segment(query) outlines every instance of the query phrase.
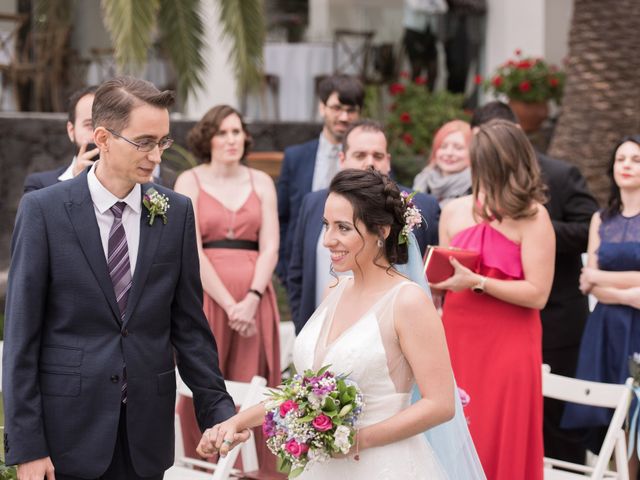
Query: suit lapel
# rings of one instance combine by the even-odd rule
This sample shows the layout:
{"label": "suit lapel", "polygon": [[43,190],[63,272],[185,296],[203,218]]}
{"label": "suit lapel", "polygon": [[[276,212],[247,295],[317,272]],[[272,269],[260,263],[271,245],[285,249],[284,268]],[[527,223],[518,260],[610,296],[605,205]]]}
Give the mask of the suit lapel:
{"label": "suit lapel", "polygon": [[86,172],[69,181],[71,201],[65,204],[66,209],[77,236],[85,257],[95,277],[98,284],[102,290],[115,318],[119,321],[120,315],[107,265],[93,204],[88,187]]}
{"label": "suit lapel", "polygon": [[[148,225],[147,210],[143,204],[140,219],[140,236],[137,260],[130,293],[127,303],[126,311],[123,323],[127,324],[139,300],[141,295],[158,247],[162,235],[166,227],[161,218],[157,218],[152,225]],[[150,184],[145,184],[141,186],[141,201],[145,191],[154,185]]]}
{"label": "suit lapel", "polygon": [[302,174],[301,183],[303,194],[304,195],[312,190],[313,180],[317,153],[319,146],[319,140],[313,140],[309,145],[307,154],[304,158],[304,164],[301,169]]}

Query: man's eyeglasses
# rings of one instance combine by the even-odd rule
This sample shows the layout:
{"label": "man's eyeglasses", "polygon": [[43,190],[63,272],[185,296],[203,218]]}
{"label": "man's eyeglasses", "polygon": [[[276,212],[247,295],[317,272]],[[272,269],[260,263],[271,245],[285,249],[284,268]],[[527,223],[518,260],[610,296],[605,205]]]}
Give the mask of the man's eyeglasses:
{"label": "man's eyeglasses", "polygon": [[119,138],[124,140],[135,147],[137,151],[144,152],[151,152],[157,145],[161,152],[171,147],[174,141],[172,138],[168,137],[163,138],[157,142],[153,140],[149,139],[145,139],[138,142],[135,142],[123,136],[108,128],[106,130],[115,136]]}
{"label": "man's eyeglasses", "polygon": [[353,106],[338,104],[331,105],[326,105],[328,109],[330,109],[333,113],[337,115],[344,112],[348,115],[353,115],[358,114],[360,110],[358,106]]}

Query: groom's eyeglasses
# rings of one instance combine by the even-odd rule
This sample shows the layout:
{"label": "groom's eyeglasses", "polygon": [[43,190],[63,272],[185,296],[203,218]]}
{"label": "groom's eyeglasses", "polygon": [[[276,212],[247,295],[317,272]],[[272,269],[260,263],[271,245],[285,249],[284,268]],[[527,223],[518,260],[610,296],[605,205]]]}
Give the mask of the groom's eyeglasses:
{"label": "groom's eyeglasses", "polygon": [[172,138],[168,137],[163,138],[157,142],[151,139],[147,139],[137,142],[135,142],[123,136],[108,128],[105,129],[109,132],[117,137],[124,140],[135,147],[137,151],[144,152],[151,152],[157,145],[161,152],[171,147],[174,141]]}

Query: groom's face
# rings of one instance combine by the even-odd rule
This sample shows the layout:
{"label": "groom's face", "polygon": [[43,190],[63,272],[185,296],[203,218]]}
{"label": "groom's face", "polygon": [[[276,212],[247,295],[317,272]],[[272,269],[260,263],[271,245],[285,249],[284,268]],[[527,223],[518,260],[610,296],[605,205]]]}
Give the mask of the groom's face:
{"label": "groom's face", "polygon": [[130,112],[129,121],[126,127],[120,131],[107,132],[108,149],[105,158],[110,174],[115,176],[120,180],[132,185],[136,183],[145,183],[151,181],[154,169],[161,161],[161,152],[157,145],[149,152],[140,151],[130,142],[139,143],[145,141],[159,142],[169,136],[169,114],[167,109],[157,107],[145,104],[136,107]]}

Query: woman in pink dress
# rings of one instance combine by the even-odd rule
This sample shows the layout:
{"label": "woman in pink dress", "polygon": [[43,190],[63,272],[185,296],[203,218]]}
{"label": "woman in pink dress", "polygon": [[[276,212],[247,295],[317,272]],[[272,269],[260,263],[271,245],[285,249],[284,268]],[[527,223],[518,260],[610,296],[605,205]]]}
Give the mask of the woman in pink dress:
{"label": "woman in pink dress", "polygon": [[472,195],[454,200],[443,209],[439,226],[440,244],[480,252],[479,268],[475,273],[452,259],[455,275],[432,287],[447,291],[444,299],[443,320],[455,377],[459,386],[469,393],[471,401],[465,409],[469,422],[469,428],[488,480],[543,480],[543,458],[541,369],[542,357],[540,309],[544,307],[552,284],[555,250],[555,236],[549,216],[543,205],[545,199],[538,166],[533,149],[525,135],[515,124],[502,120],[495,120],[480,127],[471,144]]}
{"label": "woman in pink dress", "polygon": [[[276,300],[271,280],[276,263],[279,241],[279,232],[274,182],[266,173],[247,167],[243,161],[251,140],[240,114],[230,106],[223,105],[211,108],[189,133],[188,142],[193,152],[204,163],[181,174],[176,181],[175,190],[190,197],[194,205],[201,275],[204,292],[204,310],[217,343],[220,367],[225,379],[248,382],[255,375],[266,377],[269,386],[277,386],[280,382],[279,341],[279,319]],[[181,421],[186,455],[194,457],[201,434],[196,424],[192,402],[181,398],[177,409]],[[261,469],[274,470],[274,458],[261,441],[258,441]]]}

